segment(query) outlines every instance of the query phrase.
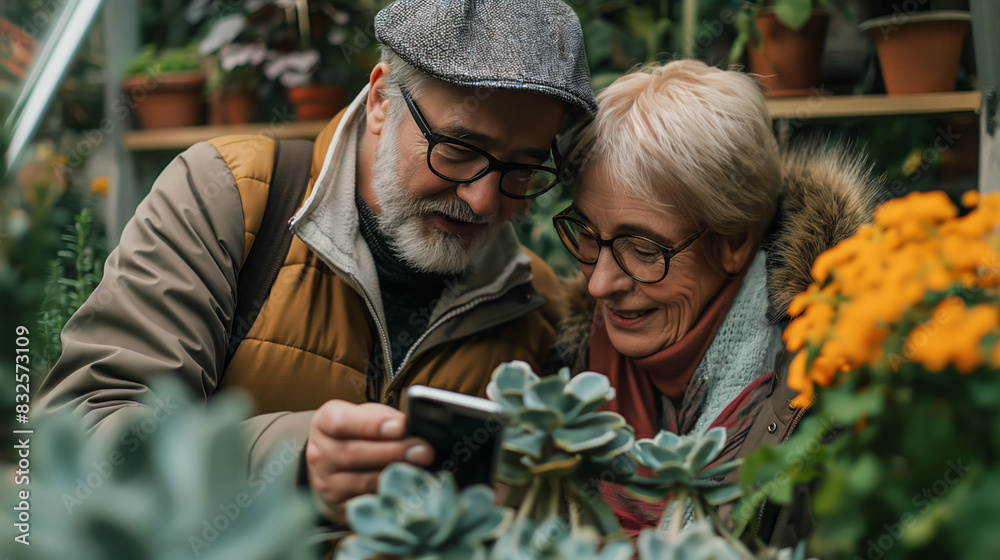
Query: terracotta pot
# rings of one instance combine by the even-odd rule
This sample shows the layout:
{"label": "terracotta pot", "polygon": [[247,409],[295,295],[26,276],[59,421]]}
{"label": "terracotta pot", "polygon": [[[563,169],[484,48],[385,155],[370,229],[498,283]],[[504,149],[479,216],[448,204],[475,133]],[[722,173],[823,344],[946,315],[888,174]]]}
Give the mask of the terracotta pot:
{"label": "terracotta pot", "polygon": [[961,11],[928,11],[905,15],[899,14],[868,20],[859,27],[868,33],[876,45],[886,89],[890,95],[899,94],[937,92],[954,90],[957,71],[965,35],[971,26],[970,13]]}
{"label": "terracotta pot", "polygon": [[773,10],[766,8],[759,11],[756,21],[760,34],[760,49],[756,48],[751,42],[747,48],[750,71],[755,74],[764,88],[765,95],[774,97],[780,96],[810,95],[819,78],[824,44],[830,19],[829,13],[815,8],[806,24],[798,31],[794,31],[783,25],[774,14]]}
{"label": "terracotta pot", "polygon": [[143,76],[131,76],[123,80],[123,88],[134,108],[140,124],[143,128],[158,128],[197,125],[203,123],[203,109],[204,75],[200,73],[167,73],[155,77]]}
{"label": "terracotta pot", "polygon": [[296,116],[298,120],[317,120],[333,118],[344,105],[344,90],[341,86],[326,84],[309,84],[289,88],[289,98],[295,106]]}
{"label": "terracotta pot", "polygon": [[222,109],[226,124],[234,125],[245,124],[252,121],[256,107],[257,99],[255,92],[224,92],[222,95]]}

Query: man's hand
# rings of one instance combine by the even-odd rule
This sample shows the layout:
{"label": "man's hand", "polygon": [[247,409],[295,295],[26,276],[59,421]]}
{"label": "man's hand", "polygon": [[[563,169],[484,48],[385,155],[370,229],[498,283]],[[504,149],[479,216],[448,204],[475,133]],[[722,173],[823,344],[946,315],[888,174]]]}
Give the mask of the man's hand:
{"label": "man's hand", "polygon": [[338,400],[330,400],[320,407],[312,419],[305,454],[307,463],[309,484],[322,504],[321,513],[335,523],[344,524],[346,519],[345,504],[351,498],[376,491],[378,476],[387,465],[394,462],[406,462],[419,466],[427,466],[433,461],[433,451],[426,442],[418,438],[405,438],[405,415],[396,409],[377,403],[355,404]]}

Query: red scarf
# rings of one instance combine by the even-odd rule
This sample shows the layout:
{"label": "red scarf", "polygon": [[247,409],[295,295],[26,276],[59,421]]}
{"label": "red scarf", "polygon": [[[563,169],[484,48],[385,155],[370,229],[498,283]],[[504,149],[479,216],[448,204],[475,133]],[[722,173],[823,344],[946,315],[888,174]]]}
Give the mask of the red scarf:
{"label": "red scarf", "polygon": [[601,409],[620,413],[635,430],[636,439],[653,438],[661,429],[660,396],[664,395],[679,404],[690,380],[712,342],[742,283],[742,275],[726,281],[705,309],[693,327],[677,342],[649,356],[638,358],[630,358],[618,353],[611,344],[603,319],[603,313],[599,311],[594,314],[589,357],[589,369],[607,375],[616,392],[616,398]]}

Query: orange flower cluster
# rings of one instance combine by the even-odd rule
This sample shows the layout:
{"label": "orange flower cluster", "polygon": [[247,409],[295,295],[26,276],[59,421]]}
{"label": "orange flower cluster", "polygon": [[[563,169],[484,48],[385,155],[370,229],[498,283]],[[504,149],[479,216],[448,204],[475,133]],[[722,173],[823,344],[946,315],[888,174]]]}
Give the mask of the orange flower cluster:
{"label": "orange flower cluster", "polygon": [[845,372],[866,369],[877,375],[895,372],[905,363],[915,363],[934,373],[950,366],[965,374],[985,365],[1000,366],[1000,283],[1000,237],[996,234],[1000,218],[1000,193],[980,197],[974,192],[966,193],[961,202],[974,211],[957,219],[957,209],[943,192],[914,193],[882,204],[875,212],[874,222],[818,257],[812,268],[813,284],[793,300],[788,313],[795,318],[784,331],[784,340],[789,350],[799,352],[790,367],[788,385],[799,392],[792,404],[807,407],[813,399],[814,385],[830,386]]}

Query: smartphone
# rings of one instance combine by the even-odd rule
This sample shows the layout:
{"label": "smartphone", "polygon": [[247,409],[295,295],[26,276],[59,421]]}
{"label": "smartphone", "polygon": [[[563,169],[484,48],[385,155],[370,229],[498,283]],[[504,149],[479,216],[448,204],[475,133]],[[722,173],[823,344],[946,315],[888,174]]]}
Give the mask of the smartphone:
{"label": "smartphone", "polygon": [[415,384],[406,389],[402,397],[401,408],[406,415],[407,435],[423,438],[432,446],[435,456],[434,463],[427,468],[434,472],[446,471],[452,473],[459,488],[480,483],[491,485],[507,418],[500,404],[489,400],[450,391]]}

